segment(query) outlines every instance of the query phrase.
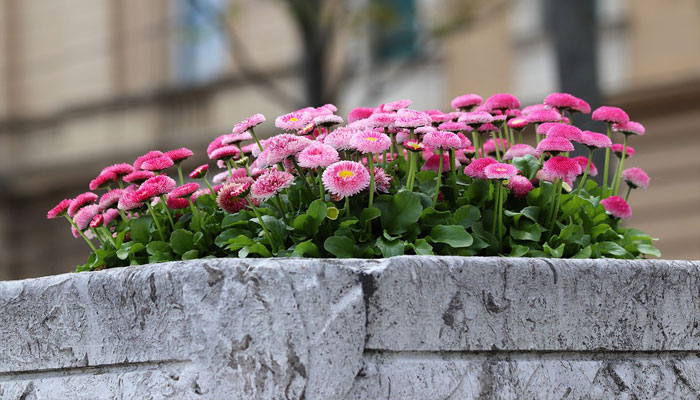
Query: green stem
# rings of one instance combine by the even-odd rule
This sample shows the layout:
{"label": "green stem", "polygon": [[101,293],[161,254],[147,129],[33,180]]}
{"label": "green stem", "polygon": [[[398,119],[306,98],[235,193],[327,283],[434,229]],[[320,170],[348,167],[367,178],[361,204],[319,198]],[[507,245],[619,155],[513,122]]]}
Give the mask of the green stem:
{"label": "green stem", "polygon": [[629,185],[625,196],[625,201],[629,201],[628,200],[632,187],[630,186]]}
{"label": "green stem", "polygon": [[475,128],[473,131],[472,129],[472,134],[473,144],[475,152],[474,159],[479,158],[478,152],[479,146],[479,135],[477,130]]}
{"label": "green stem", "polygon": [[[481,154],[479,158],[485,158],[486,156],[484,148],[484,144],[486,140],[481,140],[481,137],[479,141],[480,142],[480,146]],[[477,136],[481,134],[477,132]]]}
{"label": "green stem", "polygon": [[[496,155],[497,161],[501,162],[501,158],[498,143],[497,138],[497,134],[493,132],[492,131],[491,135],[494,141]],[[498,136],[500,136],[500,127],[498,131]]]}
{"label": "green stem", "polygon": [[188,197],[188,202],[190,206],[190,208],[193,214],[193,218],[201,228],[200,218],[199,213],[191,200],[191,197]]}
{"label": "green stem", "polygon": [[585,170],[582,178],[580,183],[579,184],[578,191],[580,191],[584,188],[585,182],[589,172],[591,163],[592,162],[593,152],[593,148],[589,148],[589,154]]}
{"label": "green stem", "polygon": [[394,154],[397,159],[398,157],[398,153],[396,141],[394,133],[389,133],[388,127],[384,127],[384,131],[391,139],[391,153]]}
{"label": "green stem", "polygon": [[216,200],[216,194],[213,188],[209,182],[206,178],[207,177],[203,177],[203,179],[206,185],[209,189],[211,193],[212,194],[210,194],[213,199]]}
{"label": "green stem", "polygon": [[279,194],[276,194],[274,198],[276,205],[278,208],[286,225],[290,225],[286,215],[287,214],[287,210],[280,198]]}
{"label": "green stem", "polygon": [[[494,237],[496,234],[496,228],[498,221],[498,204],[499,198],[500,196],[499,187],[498,185],[494,187],[494,198],[493,219],[492,228],[491,232]],[[490,182],[490,185],[493,185],[493,182]]]}
{"label": "green stem", "polygon": [[345,197],[344,212],[344,217],[348,217],[350,213],[350,201],[348,196]]}
{"label": "green stem", "polygon": [[103,248],[107,247],[106,246],[105,240],[100,233],[98,233],[95,229],[95,228],[90,227],[90,230],[93,234],[98,240]]}
{"label": "green stem", "polygon": [[99,227],[103,234],[114,248],[116,249],[116,245],[114,241],[111,232],[104,226]]}
{"label": "green stem", "polygon": [[252,201],[247,197],[246,198],[246,199],[249,205],[253,211],[262,227],[265,234],[267,238],[270,243],[271,248],[276,250],[275,242],[272,239],[272,237],[269,232],[267,227],[262,218],[256,207],[254,205]]}
{"label": "green stem", "polygon": [[437,178],[436,183],[435,193],[434,195],[432,204],[433,208],[434,208],[437,202],[437,200],[441,183],[442,172],[443,166],[443,153],[444,149],[440,148],[439,157],[439,166]]}
{"label": "green stem", "polygon": [[309,193],[313,193],[313,191],[306,175],[298,164],[296,160],[292,157],[291,159],[293,164],[299,175],[302,179]]}
{"label": "green stem", "polygon": [[233,173],[232,168],[229,162],[229,160],[224,160],[225,164],[229,173],[229,177],[233,178]]}
{"label": "green stem", "polygon": [[628,139],[629,135],[625,134],[623,142],[623,149],[622,156],[620,160],[617,172],[613,181],[615,186],[614,185],[614,190],[613,195],[617,195],[621,184],[621,176],[623,169],[624,164],[626,157],[626,152]]}
{"label": "green stem", "polygon": [[522,134],[522,129],[520,130],[518,130],[518,143],[521,144],[523,143]]}
{"label": "green stem", "polygon": [[325,201],[325,192],[323,183],[322,179],[323,169],[319,167],[318,172],[318,176],[319,194],[319,198],[323,201]]}
{"label": "green stem", "polygon": [[165,195],[161,195],[161,202],[173,230],[175,230],[175,224],[171,214],[167,206],[167,199]]}
{"label": "green stem", "polygon": [[498,207],[498,220],[497,229],[498,233],[499,253],[502,248],[503,227],[502,219],[503,221],[503,205],[505,198],[506,193],[503,187],[502,181],[498,180],[497,182],[499,194]]}
{"label": "green stem", "polygon": [[549,235],[551,238],[554,222],[558,213],[559,203],[561,195],[562,181],[561,179],[556,179],[555,184],[554,199],[552,203],[552,208],[550,210],[549,217],[547,223]]}
{"label": "green stem", "polygon": [[457,180],[456,159],[455,152],[454,148],[449,150],[449,154],[450,170],[452,179],[453,195],[456,196],[457,188]]}
{"label": "green stem", "polygon": [[179,180],[180,186],[184,185],[184,180],[182,170],[180,163],[177,163],[176,166],[178,173]]}
{"label": "green stem", "polygon": [[166,237],[162,228],[151,205],[149,201],[147,199],[146,203],[152,218],[159,232],[162,241],[166,241]]}
{"label": "green stem", "polygon": [[260,151],[262,152],[263,150],[263,148],[256,134],[255,133],[253,128],[252,127],[248,130],[250,130],[251,134],[255,140],[258,146]]}
{"label": "green stem", "polygon": [[79,234],[93,251],[94,253],[97,250],[93,243],[86,237],[82,231],[83,230],[80,230],[72,219],[72,218],[67,215],[65,215],[65,217],[69,222],[71,225]]}
{"label": "green stem", "polygon": [[540,135],[537,131],[539,126],[539,124],[535,124],[535,130],[536,144],[539,145],[540,141]]}
{"label": "green stem", "polygon": [[368,154],[368,163],[370,175],[369,201],[369,208],[373,208],[373,203],[375,187],[375,178],[373,154]]}
{"label": "green stem", "polygon": [[409,169],[407,181],[407,188],[409,191],[413,191],[415,175],[416,163],[416,152],[411,151],[410,153],[409,151]]}
{"label": "green stem", "polygon": [[[604,168],[603,183],[603,197],[607,197],[608,181],[610,159],[611,147],[606,148]],[[608,138],[611,138],[611,124],[607,124],[607,134]]]}

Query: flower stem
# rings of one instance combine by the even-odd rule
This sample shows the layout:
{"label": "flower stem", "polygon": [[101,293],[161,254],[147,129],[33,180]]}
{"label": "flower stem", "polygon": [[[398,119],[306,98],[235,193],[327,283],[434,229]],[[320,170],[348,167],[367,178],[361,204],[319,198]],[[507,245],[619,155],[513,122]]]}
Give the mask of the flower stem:
{"label": "flower stem", "polygon": [[451,149],[449,150],[449,154],[450,170],[452,179],[453,195],[456,199],[457,187],[457,177],[456,162],[455,149]]}
{"label": "flower stem", "polygon": [[416,152],[411,151],[410,153],[409,151],[409,170],[407,180],[407,188],[409,191],[413,191],[415,175],[416,163]]}
{"label": "flower stem", "polygon": [[272,239],[272,237],[269,232],[267,227],[264,222],[260,214],[257,209],[252,202],[247,196],[246,199],[249,205],[253,211],[262,227],[265,234],[267,238],[270,243],[271,248],[276,249],[275,243]]}
{"label": "flower stem", "polygon": [[95,230],[97,229],[91,227],[90,230],[92,233],[98,240],[103,248],[107,247],[106,246],[106,243],[104,238],[102,237],[101,233],[97,233],[99,232]]}
{"label": "flower stem", "polygon": [[562,184],[562,180],[557,178],[554,184],[554,188],[553,199],[547,221],[549,236],[551,237],[553,227],[556,216],[558,212],[558,206],[559,200],[561,193]]}
{"label": "flower stem", "polygon": [[212,199],[216,200],[216,193],[213,188],[209,182],[206,178],[207,177],[203,177],[203,179],[206,185],[209,189],[211,193],[210,194],[212,198]]}
{"label": "flower stem", "polygon": [[625,196],[625,201],[629,201],[628,200],[632,187],[630,186],[629,185]]}
{"label": "flower stem", "polygon": [[540,124],[535,124],[535,130],[536,144],[539,145],[540,141],[540,136],[538,132],[537,132],[539,125]]}
{"label": "flower stem", "polygon": [[318,181],[319,189],[319,198],[323,201],[325,201],[325,192],[322,177],[323,172],[323,168],[318,167],[318,177],[319,183]]}
{"label": "flower stem", "polygon": [[71,225],[79,234],[93,251],[94,253],[97,250],[93,243],[86,237],[84,233],[80,230],[72,219],[72,218],[65,214],[65,218],[68,220]]}
{"label": "flower stem", "polygon": [[188,197],[188,202],[193,213],[193,220],[198,222],[197,223],[201,228],[200,219],[199,212],[198,212],[196,207],[194,205],[190,197]]}
{"label": "flower stem", "polygon": [[116,249],[116,245],[114,241],[111,232],[104,226],[99,227],[99,228],[103,234],[114,248]]}
{"label": "flower stem", "polygon": [[274,198],[276,205],[278,208],[286,225],[289,225],[286,214],[287,214],[287,210],[280,198],[279,194],[280,193],[276,194]]}
{"label": "flower stem", "polygon": [[233,178],[233,173],[232,168],[229,162],[229,160],[224,160],[225,164],[229,173],[229,177]]}
{"label": "flower stem", "polygon": [[520,130],[518,130],[518,143],[521,144],[523,143],[522,134],[522,129]]}
{"label": "flower stem", "polygon": [[349,216],[350,210],[350,204],[349,197],[347,196],[345,196],[344,212],[344,216],[346,217]]}
{"label": "flower stem", "polygon": [[161,195],[161,202],[173,230],[175,230],[175,224],[171,214],[167,206],[167,199],[165,195]]}
{"label": "flower stem", "polygon": [[154,210],[151,205],[149,201],[145,201],[151,215],[152,219],[154,222],[161,237],[161,240],[164,241],[166,240],[166,237],[162,228],[157,218],[156,217]]}
{"label": "flower stem", "polygon": [[368,163],[370,176],[369,199],[369,208],[373,208],[373,203],[375,188],[375,180],[374,161],[373,157],[374,158],[373,154],[369,154],[367,158],[368,159]]}
{"label": "flower stem", "polygon": [[617,172],[613,181],[614,183],[614,190],[613,195],[617,195],[621,184],[621,176],[626,156],[626,152],[628,139],[629,135],[625,133],[623,143],[623,150],[621,159],[620,159]]}
{"label": "flower stem", "polygon": [[584,188],[585,182],[589,172],[593,154],[593,149],[589,147],[589,154],[588,159],[584,173],[580,183],[579,184],[578,191],[580,191]]}
{"label": "flower stem", "polygon": [[477,130],[475,128],[472,132],[473,145],[475,150],[475,158],[480,158],[478,157],[479,141],[479,135]]}
{"label": "flower stem", "polygon": [[[499,163],[501,160],[500,152],[499,149],[498,142],[496,133],[493,133],[492,131],[491,135],[494,141],[495,149],[497,160]],[[498,131],[498,136],[500,136],[500,127]]]}
{"label": "flower stem", "polygon": [[299,175],[302,179],[304,182],[307,189],[310,193],[313,193],[313,189],[312,191],[311,186],[309,183],[308,178],[296,161],[292,156],[291,158],[292,162]]}
{"label": "flower stem", "polygon": [[256,134],[255,133],[253,128],[252,127],[248,130],[250,130],[251,134],[255,140],[258,146],[260,151],[262,152],[263,150],[263,148]]}
{"label": "flower stem", "polygon": [[442,172],[443,166],[443,150],[444,149],[440,148],[439,157],[439,165],[437,178],[436,183],[435,193],[433,199],[432,206],[435,207],[437,200],[441,183]]}
{"label": "flower stem", "polygon": [[[603,183],[603,192],[602,190],[603,197],[607,197],[608,182],[608,178],[610,159],[611,147],[606,148],[604,168]],[[611,124],[607,124],[607,134],[608,138],[611,138]]]}
{"label": "flower stem", "polygon": [[[498,203],[500,195],[499,189],[500,185],[496,185],[494,189],[494,200],[493,217],[493,221],[491,233],[495,236],[496,234],[496,228],[498,221]],[[493,182],[490,183],[493,184]]]}
{"label": "flower stem", "polygon": [[177,163],[176,165],[178,173],[179,181],[179,182],[181,186],[184,185],[184,180],[182,170],[180,163]]}

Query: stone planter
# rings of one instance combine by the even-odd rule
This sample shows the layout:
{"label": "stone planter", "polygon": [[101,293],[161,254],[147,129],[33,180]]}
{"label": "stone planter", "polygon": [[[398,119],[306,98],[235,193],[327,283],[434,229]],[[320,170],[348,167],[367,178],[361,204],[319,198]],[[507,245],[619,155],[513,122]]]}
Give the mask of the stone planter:
{"label": "stone planter", "polygon": [[0,283],[0,399],[301,399],[349,399],[592,398],[697,398],[700,394],[700,262],[431,257],[408,256],[382,260],[216,259],[179,262]]}

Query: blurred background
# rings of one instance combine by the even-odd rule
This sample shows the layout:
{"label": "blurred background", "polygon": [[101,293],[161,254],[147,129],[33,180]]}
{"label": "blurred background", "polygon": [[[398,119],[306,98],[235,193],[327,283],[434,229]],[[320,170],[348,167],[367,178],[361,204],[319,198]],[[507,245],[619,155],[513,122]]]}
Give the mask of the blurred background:
{"label": "blurred background", "polygon": [[[514,92],[524,105],[540,103],[550,91],[567,91],[590,102],[594,108],[602,104],[620,106],[647,128],[646,136],[631,138],[637,153],[625,166],[643,167],[652,178],[649,190],[633,192],[630,200],[634,215],[628,223],[661,239],[657,244],[666,259],[700,259],[700,0],[311,0],[0,0],[0,279],[16,279],[71,271],[88,257],[88,249],[81,240],[73,238],[65,221],[44,219],[47,211],[62,199],[88,190],[88,183],[104,166],[117,162],[130,162],[149,149],[171,150],[185,145],[202,157],[207,143],[253,113],[260,112],[268,116],[262,134],[272,134],[275,116],[308,105],[337,104],[344,118],[350,109],[403,98],[414,99],[413,109],[448,109],[453,96],[475,92],[485,98],[496,92]],[[576,123],[602,131],[585,116]],[[206,161],[202,158],[186,162],[186,170]]]}

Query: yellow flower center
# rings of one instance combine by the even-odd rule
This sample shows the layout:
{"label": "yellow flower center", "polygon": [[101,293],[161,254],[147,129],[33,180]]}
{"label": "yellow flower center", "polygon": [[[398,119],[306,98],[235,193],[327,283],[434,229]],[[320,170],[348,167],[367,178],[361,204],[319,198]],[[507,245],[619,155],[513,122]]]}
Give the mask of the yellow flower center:
{"label": "yellow flower center", "polygon": [[290,121],[295,122],[299,120],[297,119],[299,118],[293,117],[289,119]]}
{"label": "yellow flower center", "polygon": [[377,138],[373,137],[367,137],[366,140],[370,141],[374,141],[373,142],[377,140]]}
{"label": "yellow flower center", "polygon": [[420,146],[420,144],[416,143],[410,143],[409,146],[415,149],[418,149]]}
{"label": "yellow flower center", "polygon": [[354,176],[354,173],[351,171],[347,170],[343,170],[338,173],[338,176],[341,178],[348,178]]}

